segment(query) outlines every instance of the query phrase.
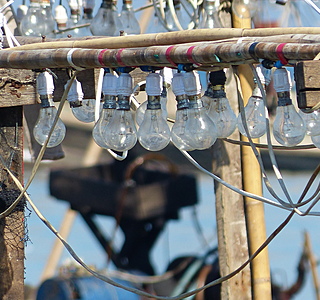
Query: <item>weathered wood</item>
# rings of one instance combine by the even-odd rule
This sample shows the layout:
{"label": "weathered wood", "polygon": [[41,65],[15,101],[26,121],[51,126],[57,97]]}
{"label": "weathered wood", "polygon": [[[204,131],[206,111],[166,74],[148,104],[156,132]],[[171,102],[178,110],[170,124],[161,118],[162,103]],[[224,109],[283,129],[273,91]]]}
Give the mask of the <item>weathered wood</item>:
{"label": "weathered wood", "polygon": [[[24,245],[25,237],[24,204],[23,200],[10,215],[0,220],[0,298],[6,300],[24,300]],[[23,134],[22,125],[22,106],[6,108],[0,108],[0,154],[4,159],[7,165],[18,178],[21,182],[23,178],[22,170],[23,160],[22,150],[23,148],[22,141]],[[7,208],[16,198],[19,194],[19,191],[2,166],[0,174],[0,204],[1,212]]]}
{"label": "weathered wood", "polygon": [[311,61],[306,61],[298,62],[294,68],[295,76],[297,97],[298,103],[298,107],[301,109],[307,108],[311,108],[319,102],[320,96],[320,75],[319,71],[320,65],[320,60],[313,60]]}
{"label": "weathered wood", "polygon": [[1,69],[0,70],[0,107],[10,107],[24,105],[33,104],[37,103],[37,98],[35,92],[36,77],[34,72],[30,70]]}
{"label": "weathered wood", "polygon": [[[248,259],[248,248],[246,226],[243,197],[215,181],[216,213],[218,236],[219,258],[220,271],[222,276],[226,275],[233,271]],[[240,150],[239,146],[224,142],[218,138],[213,147],[213,172],[226,181],[239,188],[242,188],[242,182]],[[250,268],[247,267],[235,276],[222,284],[221,295],[221,299],[236,300],[244,300],[251,299],[251,291]],[[227,96],[234,111],[238,110],[236,94],[231,91],[235,88],[234,79],[230,84],[230,94],[227,87]],[[239,139],[239,133],[236,131],[229,137],[233,139]]]}

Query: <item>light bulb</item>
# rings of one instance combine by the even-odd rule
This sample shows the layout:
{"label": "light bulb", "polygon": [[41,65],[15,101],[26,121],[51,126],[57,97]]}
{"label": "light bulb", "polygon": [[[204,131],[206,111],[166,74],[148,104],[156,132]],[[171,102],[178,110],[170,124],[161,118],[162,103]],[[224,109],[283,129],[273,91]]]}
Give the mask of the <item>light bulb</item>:
{"label": "light bulb", "polygon": [[118,106],[113,115],[112,119],[106,127],[105,141],[109,149],[120,151],[125,151],[129,150],[134,147],[137,141],[137,133],[132,114],[130,110],[130,106],[129,102],[132,91],[132,78],[130,74],[126,73],[121,73],[118,79],[117,91],[118,95]]}
{"label": "light bulb", "polygon": [[232,13],[236,15],[239,19],[245,19],[252,18],[255,14],[257,10],[258,6],[257,0],[234,0],[232,3]]}
{"label": "light bulb", "polygon": [[[266,133],[266,128],[267,124],[266,119],[266,115],[267,111],[265,106],[259,86],[256,81],[252,95],[249,99],[244,109],[247,128],[251,138],[258,138],[262,136]],[[258,75],[260,80],[263,87],[270,83],[270,71],[260,65],[256,69]],[[242,135],[247,136],[242,120],[241,113],[239,113],[237,122],[239,131]]]}
{"label": "light bulb", "polygon": [[[162,91],[160,96],[160,100],[162,115],[165,121],[166,120],[167,120],[168,115],[167,106],[167,88],[169,88],[171,84],[172,74],[172,69],[164,67],[160,72],[163,78],[163,86]],[[135,114],[135,118],[136,122],[139,126],[142,124],[144,117],[145,112],[147,108],[147,105],[148,101],[144,101],[138,108]]]}
{"label": "light bulb", "polygon": [[171,133],[171,141],[177,148],[181,150],[190,151],[194,150],[194,148],[190,146],[190,143],[188,143],[188,132],[186,131],[186,127],[188,118],[188,114],[189,102],[185,93],[184,83],[183,78],[183,73],[177,73],[173,75],[172,84],[172,90],[176,98],[177,104],[177,108],[174,125],[172,126]]}
{"label": "light bulb", "polygon": [[304,121],[306,125],[306,134],[310,136],[315,136],[320,135],[320,110],[316,110],[311,113],[305,113],[301,110],[299,110],[299,114],[302,118]]}
{"label": "light bulb", "polygon": [[310,137],[312,138],[311,139],[313,143],[316,147],[320,149],[320,135],[315,135]]}
{"label": "light bulb", "polygon": [[56,23],[53,16],[52,11],[50,0],[41,0],[40,3],[41,11],[42,13],[45,17],[45,33],[42,35],[46,35],[48,37],[53,37],[55,36],[54,32]]}
{"label": "light bulb", "polygon": [[123,0],[123,3],[121,12],[120,16],[123,27],[124,32],[128,35],[140,34],[141,31],[139,23],[135,16],[132,6],[132,0]]}
{"label": "light bulb", "polygon": [[21,21],[27,13],[28,9],[28,6],[25,5],[25,1],[23,1],[23,4],[19,5],[16,12],[16,19],[18,25],[19,23],[20,25]]}
{"label": "light bulb", "polygon": [[203,1],[204,6],[202,12],[201,19],[198,27],[201,28],[211,28],[209,29],[216,28],[222,28],[218,13],[218,10],[216,6],[216,1],[208,0]]}
{"label": "light bulb", "polygon": [[82,89],[81,84],[77,79],[75,79],[72,84],[68,94],[67,99],[69,102],[73,115],[80,121],[85,123],[89,123],[94,121],[95,113],[95,99],[83,99],[84,94],[83,93]]}
{"label": "light bulb", "polygon": [[64,30],[68,27],[67,26],[68,17],[66,8],[62,5],[57,5],[55,9],[55,20],[57,24],[58,30]]}
{"label": "light bulb", "polygon": [[108,148],[105,139],[106,129],[111,120],[117,105],[116,103],[117,93],[117,85],[118,77],[111,73],[106,73],[104,76],[102,89],[104,96],[104,101],[103,108],[100,114],[100,116],[94,127],[92,132],[93,138],[97,145],[103,148]]}
{"label": "light bulb", "polygon": [[[43,72],[38,75],[37,80],[37,90],[40,96],[41,103],[41,107],[38,119],[33,130],[33,133],[36,141],[41,145],[43,145],[48,137],[51,129],[53,125],[57,112],[52,100],[52,96],[54,88],[53,80],[52,75],[47,72]],[[62,142],[65,136],[66,130],[65,126],[62,121],[58,119],[51,136],[47,145],[48,148],[57,146]]]}
{"label": "light bulb", "polygon": [[84,0],[83,3],[83,13],[82,18],[83,19],[79,20],[78,25],[83,25],[85,24],[89,26],[86,26],[79,28],[79,36],[92,36],[92,34],[90,30],[90,25],[93,19],[93,15],[94,3],[95,5],[94,0]]}
{"label": "light bulb", "polygon": [[290,90],[291,86],[288,71],[284,68],[276,69],[273,75],[274,79],[274,87],[277,93],[278,97],[278,105],[276,111],[276,115],[273,126],[273,133],[276,140],[281,144],[285,146],[294,146],[300,143],[304,138],[306,130],[305,124],[303,120],[296,111],[294,106],[292,105],[292,101],[290,98]]}
{"label": "light bulb", "polygon": [[231,107],[225,93],[224,89],[224,85],[226,81],[226,77],[223,69],[215,72],[210,72],[209,78],[210,82],[208,86],[207,90],[202,98],[201,97],[202,102],[209,102],[204,98],[209,98],[210,105],[208,111],[207,110],[208,115],[215,125],[217,137],[221,138],[225,138],[232,134],[236,127],[236,116]]}
{"label": "light bulb", "polygon": [[207,113],[204,107],[200,98],[201,88],[199,74],[195,71],[184,73],[184,84],[185,90],[189,100],[188,119],[186,125],[186,130],[187,140],[191,147],[198,150],[203,150],[208,148],[213,145],[216,140],[217,136],[217,130],[215,125],[210,118]]}
{"label": "light bulb", "polygon": [[144,114],[144,118],[139,128],[138,133],[138,139],[140,144],[146,149],[150,151],[158,151],[163,149],[169,144],[170,140],[170,129],[166,121],[163,117],[161,109],[160,99],[160,95],[162,91],[162,76],[157,73],[150,73],[146,78],[146,92],[148,96],[147,108]]}
{"label": "light bulb", "polygon": [[118,14],[115,4],[113,0],[103,0],[101,6],[98,11],[96,15],[91,22],[90,29],[93,35],[98,36],[118,36],[120,31],[124,28]]}
{"label": "light bulb", "polygon": [[70,17],[67,23],[67,27],[68,29],[67,33],[73,37],[80,37],[81,35],[80,28],[78,27],[80,18],[80,3],[76,0],[69,0],[70,13]]}
{"label": "light bulb", "polygon": [[42,14],[40,4],[37,0],[31,0],[26,14],[22,19],[20,24],[20,28],[19,28],[22,35],[27,36],[41,36],[46,34],[46,19],[45,15]]}

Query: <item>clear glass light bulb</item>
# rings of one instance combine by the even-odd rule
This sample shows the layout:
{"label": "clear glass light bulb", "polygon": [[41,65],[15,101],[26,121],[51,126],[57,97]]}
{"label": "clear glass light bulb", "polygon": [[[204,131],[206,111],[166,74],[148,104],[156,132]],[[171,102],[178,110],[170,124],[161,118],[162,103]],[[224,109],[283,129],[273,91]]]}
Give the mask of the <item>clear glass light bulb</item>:
{"label": "clear glass light bulb", "polygon": [[[68,29],[67,28],[67,26],[68,16],[66,8],[62,5],[57,5],[55,9],[55,20],[57,24],[57,26],[59,31]],[[57,34],[57,37],[63,37],[63,34]]]}
{"label": "clear glass light bulb", "polygon": [[117,105],[116,98],[117,100],[117,88],[118,76],[111,73],[105,73],[102,86],[102,91],[104,95],[104,101],[103,108],[100,114],[100,116],[94,127],[92,132],[93,138],[97,145],[103,148],[108,148],[105,138],[107,125],[109,124],[112,118]]}
{"label": "clear glass light bulb", "polygon": [[103,0],[101,6],[98,11],[96,15],[91,22],[90,29],[93,35],[98,36],[118,36],[120,31],[123,30],[123,26],[118,14],[115,3],[111,0]]}
{"label": "clear glass light bulb", "polygon": [[[147,108],[148,101],[144,101],[138,108],[135,114],[135,118],[136,122],[139,126],[141,125],[144,119],[145,112]],[[160,99],[160,100],[162,116],[164,120],[167,120],[168,115],[167,106],[167,94],[165,88],[161,94]]]}
{"label": "clear glass light bulb", "polygon": [[[53,104],[47,106],[43,104],[40,110],[38,119],[33,130],[33,132],[35,139],[40,145],[44,144],[48,136],[52,126],[57,113],[57,110]],[[49,148],[54,147],[60,144],[63,140],[65,136],[66,130],[65,126],[61,120],[62,119],[58,119],[58,121],[50,138],[47,147]]]}
{"label": "clear glass light bulb", "polygon": [[299,110],[299,114],[302,118],[304,121],[306,125],[306,134],[310,136],[315,136],[320,135],[320,110],[317,110],[311,113],[304,113],[303,111]]}
{"label": "clear glass light bulb", "polygon": [[20,28],[19,28],[22,35],[27,36],[41,36],[46,34],[46,19],[45,15],[42,14],[40,5],[39,1],[31,0],[26,14],[22,19],[20,24]]}
{"label": "clear glass light bulb", "polygon": [[316,147],[320,149],[320,135],[314,135],[316,136],[311,136],[311,139],[313,143]]}
{"label": "clear glass light bulb", "polygon": [[[245,119],[248,129],[251,138],[258,138],[262,136],[266,133],[266,110],[262,96],[260,90],[258,86],[256,86],[253,92],[253,94],[248,100],[247,104],[244,109],[245,115]],[[241,134],[247,136],[242,120],[241,114],[239,113],[237,122],[238,128]]]}
{"label": "clear glass light bulb", "polygon": [[207,114],[206,110],[204,108],[200,99],[196,100],[193,100],[189,98],[188,119],[186,125],[187,139],[187,143],[190,143],[191,147],[198,150],[202,150],[207,149],[212,146],[215,142],[217,138],[217,130],[215,125],[212,121]]}
{"label": "clear glass light bulb", "polygon": [[116,109],[116,97],[108,96],[106,98],[105,96],[105,101],[99,119],[96,123],[94,127],[92,132],[93,138],[96,144],[101,147],[104,148],[108,148],[105,138],[107,125],[109,124],[113,116]]}
{"label": "clear glass light bulb", "polygon": [[147,108],[144,114],[144,118],[139,128],[138,133],[138,139],[140,144],[146,149],[150,151],[158,151],[163,149],[169,144],[170,140],[170,129],[166,121],[163,117],[163,114],[161,110],[160,97],[162,90],[162,76],[157,73],[150,73],[146,79],[146,92],[148,96],[148,101]]}
{"label": "clear glass light bulb", "polygon": [[41,0],[40,2],[41,12],[45,17],[45,33],[42,35],[46,35],[48,37],[54,37],[55,35],[54,31],[55,29],[56,23],[52,13],[52,9],[51,5],[50,0]]}
{"label": "clear glass light bulb", "polygon": [[306,132],[306,128],[305,124],[303,120],[296,111],[294,106],[292,105],[292,101],[290,98],[290,91],[291,85],[289,73],[285,68],[280,68],[275,70],[273,74],[274,82],[274,87],[277,93],[278,97],[278,105],[276,111],[276,115],[273,126],[273,133],[276,140],[281,144],[285,146],[294,146],[300,143],[304,138]]}
{"label": "clear glass light bulb", "polygon": [[106,127],[105,141],[109,148],[118,151],[125,151],[129,150],[134,147],[137,141],[137,132],[132,114],[130,110],[130,106],[129,102],[132,91],[132,78],[130,74],[126,73],[121,73],[118,79],[117,92],[118,90],[118,106],[113,115],[112,119]]}
{"label": "clear glass light bulb", "polygon": [[189,145],[187,138],[188,138],[188,133],[186,130],[186,126],[188,118],[188,114],[189,102],[185,93],[183,78],[183,73],[177,73],[173,75],[172,84],[172,90],[176,97],[177,104],[177,108],[174,125],[172,126],[171,133],[171,141],[179,150],[191,151],[195,149]]}
{"label": "clear glass light bulb", "polygon": [[204,107],[200,98],[201,88],[199,76],[197,72],[193,71],[184,73],[184,84],[185,90],[189,100],[188,119],[186,124],[187,140],[191,147],[195,149],[200,150],[206,149],[213,145],[217,138],[217,130],[215,125],[210,118],[207,113]]}
{"label": "clear glass light bulb", "polygon": [[222,28],[221,23],[219,18],[215,0],[214,1],[210,0],[205,0],[201,15],[201,19],[198,27],[201,28],[211,28],[209,29],[216,28]]}
{"label": "clear glass light bulb", "polygon": [[236,128],[237,120],[236,116],[231,107],[224,91],[223,86],[216,86],[212,87],[212,90],[209,86],[205,94],[201,99],[206,102],[208,100],[202,98],[207,97],[211,98],[210,104],[208,112],[208,115],[216,126],[217,133],[217,137],[221,138],[225,138],[232,134]]}
{"label": "clear glass light bulb", "polygon": [[124,0],[120,16],[123,27],[124,32],[128,35],[131,35],[140,34],[141,31],[139,22],[138,21],[135,16],[132,6],[132,0]]}
{"label": "clear glass light bulb", "polygon": [[83,3],[83,13],[82,18],[83,19],[79,20],[78,25],[89,25],[79,28],[79,36],[92,36],[92,34],[90,30],[90,25],[93,19],[93,11],[95,3],[95,1],[93,0],[84,0]]}
{"label": "clear glass light bulb", "polygon": [[[33,130],[33,133],[36,140],[40,145],[43,145],[48,137],[56,116],[57,110],[54,105],[52,101],[52,96],[54,88],[53,80],[52,75],[47,72],[43,72],[38,75],[37,80],[37,90],[40,96],[41,102],[41,107],[38,119]],[[66,130],[65,126],[62,121],[58,119],[48,143],[46,147],[54,147],[60,144],[63,140],[65,136]]]}
{"label": "clear glass light bulb", "polygon": [[73,114],[78,120],[85,123],[89,123],[94,121],[95,107],[95,99],[83,99],[84,94],[83,93],[82,89],[81,84],[77,79],[75,79],[72,84],[68,94],[67,101],[68,99]]}

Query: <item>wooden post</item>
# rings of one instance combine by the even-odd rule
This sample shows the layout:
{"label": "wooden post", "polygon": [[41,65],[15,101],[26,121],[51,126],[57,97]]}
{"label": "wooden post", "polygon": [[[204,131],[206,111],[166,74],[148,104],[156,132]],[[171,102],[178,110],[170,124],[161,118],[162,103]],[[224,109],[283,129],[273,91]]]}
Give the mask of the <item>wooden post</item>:
{"label": "wooden post", "polygon": [[[218,238],[219,264],[221,276],[227,275],[237,268],[248,259],[249,253],[248,248],[245,215],[243,197],[237,194],[219,183],[215,182],[216,214]],[[242,188],[240,147],[235,145],[230,144],[218,139],[213,146],[213,172],[221,178],[239,188]],[[251,283],[250,266],[246,268],[229,280],[222,283],[221,290],[221,299],[236,300],[247,300],[251,299]],[[230,69],[229,74],[230,80],[226,88],[227,97],[233,110],[238,112],[238,100],[234,91],[236,88],[236,83]],[[220,10],[220,16],[224,27],[231,27],[231,15]],[[237,130],[229,137],[235,139],[239,139],[239,133]]]}
{"label": "wooden post", "polygon": [[[248,259],[248,248],[245,215],[243,197],[222,185],[215,182],[216,213],[218,237],[219,263],[221,276],[227,275],[237,268]],[[218,139],[213,147],[213,172],[226,181],[239,188],[242,188],[241,163],[240,150],[239,146],[233,145]],[[223,282],[221,289],[221,299],[236,300],[247,300],[251,299],[251,291],[250,268],[247,267],[228,281]],[[226,93],[234,110],[238,102],[230,100],[231,94]],[[235,139],[239,139],[239,134],[237,130],[229,137]],[[235,87],[233,82],[233,88]]]}
{"label": "wooden post", "polygon": [[[266,239],[266,231],[264,219],[264,207],[263,203],[247,197],[245,197],[246,215],[250,254],[253,254],[262,244]],[[252,261],[251,265],[252,285],[253,299],[260,300],[271,300],[271,290],[270,271],[268,253],[266,248]],[[262,183],[260,167],[251,148],[243,145],[241,155],[243,182],[243,188],[247,191],[257,195],[262,195]],[[238,66],[238,72],[244,104],[245,105],[252,94],[253,86],[253,75],[248,65]],[[248,7],[243,4],[239,4],[234,6],[232,15],[233,25],[236,28],[251,28],[251,19]],[[241,140],[248,141],[247,137],[241,136]],[[253,141],[258,143],[258,138]]]}
{"label": "wooden post", "polygon": [[[10,215],[0,220],[0,298],[6,300],[12,299],[19,300],[24,300],[24,242],[25,238],[24,205],[22,201]],[[23,159],[22,150],[22,139],[23,135],[22,124],[22,105],[16,107],[0,108],[0,154],[5,160],[7,165],[19,179],[21,182],[23,177],[22,172]],[[1,211],[4,211],[16,198],[20,193],[2,166],[0,176],[0,203]]]}

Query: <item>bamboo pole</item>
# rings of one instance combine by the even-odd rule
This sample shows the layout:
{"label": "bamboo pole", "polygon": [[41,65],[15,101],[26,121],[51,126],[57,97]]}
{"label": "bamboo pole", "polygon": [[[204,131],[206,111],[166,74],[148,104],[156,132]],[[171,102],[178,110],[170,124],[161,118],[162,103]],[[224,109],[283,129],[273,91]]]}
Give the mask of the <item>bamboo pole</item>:
{"label": "bamboo pole", "polygon": [[[79,67],[88,68],[109,67],[130,66],[134,67],[147,65],[164,67],[165,66],[177,68],[177,64],[194,64],[200,68],[207,67],[221,67],[238,64],[245,64],[258,62],[258,59],[268,59],[276,62],[279,58],[278,48],[281,43],[265,42],[224,43],[204,42],[202,43],[165,46],[155,46],[138,48],[104,49],[77,49],[69,48],[38,50],[22,51],[16,50],[0,51],[0,68],[7,68],[29,69],[46,68],[54,68]],[[312,60],[320,51],[320,43],[308,44],[290,43],[283,45],[281,52],[289,61],[304,60]]]}
{"label": "bamboo pole", "polygon": [[292,34],[304,34],[308,35],[313,34],[320,34],[320,27],[297,27],[289,28],[260,28],[256,29],[242,28],[225,28],[203,29],[199,29],[161,33],[149,34],[144,34],[128,36],[92,38],[74,39],[54,41],[43,42],[42,39],[38,38],[38,43],[29,44],[18,47],[15,48],[21,50],[26,50],[66,48],[76,48],[99,49],[110,48],[108,49],[141,47],[146,47],[160,45],[165,45],[200,42],[207,41],[214,41],[238,37],[238,38],[247,37],[265,37],[277,35]]}
{"label": "bamboo pole", "polygon": [[[246,217],[249,242],[249,250],[250,254],[254,253],[263,243],[266,239],[266,231],[264,215],[264,207],[263,203],[245,196]],[[266,247],[252,262],[251,265],[252,289],[253,299],[258,300],[272,300],[270,273],[268,252]],[[251,147],[242,146],[241,149],[242,176],[243,180],[243,188],[248,192],[258,195],[262,195],[262,183],[260,167],[251,148]],[[239,65],[237,69],[240,82],[243,100],[245,105],[252,94],[253,86],[253,75],[248,65]],[[251,28],[251,20],[250,13],[247,6],[234,6],[232,17],[234,27],[247,28]],[[248,141],[247,138],[241,135],[241,140]],[[258,143],[260,139],[254,139],[253,142]],[[240,11],[242,15],[239,15]]]}
{"label": "bamboo pole", "polygon": [[319,280],[317,272],[317,265],[316,260],[312,251],[312,249],[310,237],[308,233],[306,232],[305,232],[304,236],[305,242],[304,240],[304,245],[307,255],[310,265],[312,273],[312,275],[315,291],[316,296],[316,300],[320,300],[320,291]]}

